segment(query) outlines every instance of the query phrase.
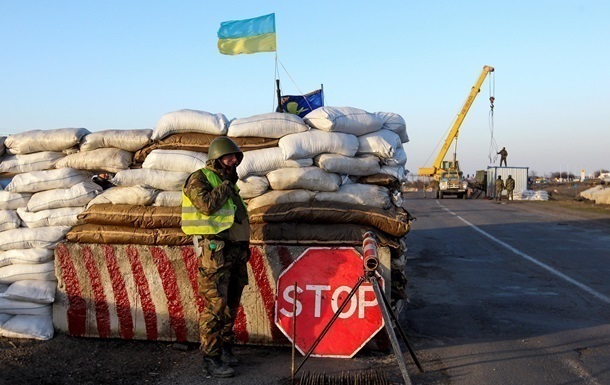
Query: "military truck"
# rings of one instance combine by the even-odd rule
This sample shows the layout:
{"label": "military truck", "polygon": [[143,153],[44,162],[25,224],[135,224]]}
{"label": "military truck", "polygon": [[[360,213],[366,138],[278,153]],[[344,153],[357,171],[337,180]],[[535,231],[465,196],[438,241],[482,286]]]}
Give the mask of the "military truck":
{"label": "military truck", "polygon": [[436,191],[436,199],[442,199],[448,195],[454,195],[458,198],[467,199],[468,181],[463,177],[463,173],[461,171],[454,169],[449,169],[448,171],[443,173],[439,182],[438,187]]}
{"label": "military truck", "polygon": [[477,170],[476,173],[474,187],[479,190],[487,192],[487,170]]}

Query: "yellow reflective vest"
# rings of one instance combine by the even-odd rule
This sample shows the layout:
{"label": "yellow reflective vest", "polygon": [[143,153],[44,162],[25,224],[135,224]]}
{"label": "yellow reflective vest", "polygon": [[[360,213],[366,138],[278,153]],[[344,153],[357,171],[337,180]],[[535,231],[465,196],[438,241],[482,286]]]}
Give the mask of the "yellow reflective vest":
{"label": "yellow reflective vest", "polygon": [[[185,195],[183,190],[182,195],[182,230],[185,234],[194,235],[217,234],[224,230],[229,229],[233,224],[236,207],[231,197],[226,201],[219,210],[209,216],[202,213],[194,206],[189,198]],[[210,170],[203,168],[202,171],[206,176],[213,188],[223,183],[219,176]],[[235,186],[236,191],[239,192],[239,189]]]}

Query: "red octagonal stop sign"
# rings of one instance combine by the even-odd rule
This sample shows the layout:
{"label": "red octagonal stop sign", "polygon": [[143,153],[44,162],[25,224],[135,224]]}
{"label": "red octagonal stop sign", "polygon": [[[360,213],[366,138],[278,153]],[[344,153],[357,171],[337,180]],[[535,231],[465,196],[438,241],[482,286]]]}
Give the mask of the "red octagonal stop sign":
{"label": "red octagonal stop sign", "polygon": [[[292,343],[295,334],[295,346],[303,355],[307,353],[363,274],[363,263],[361,255],[354,248],[309,248],[290,265],[278,278],[276,302],[275,323]],[[385,324],[371,284],[365,281],[355,294],[312,353],[313,356],[352,358]],[[293,316],[296,311],[296,334],[293,330]],[[295,281],[297,285],[296,307],[294,298]]]}

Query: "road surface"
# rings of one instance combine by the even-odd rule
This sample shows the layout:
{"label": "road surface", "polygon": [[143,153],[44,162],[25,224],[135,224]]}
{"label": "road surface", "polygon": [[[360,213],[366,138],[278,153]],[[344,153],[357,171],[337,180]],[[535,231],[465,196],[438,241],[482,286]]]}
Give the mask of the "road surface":
{"label": "road surface", "polygon": [[405,205],[416,218],[409,236],[409,258],[407,266],[411,299],[401,314],[405,330],[412,336],[420,360],[426,372],[419,375],[411,365],[412,384],[533,384],[610,384],[610,229],[608,218],[568,213],[561,210],[548,210],[544,203],[513,202],[504,205],[489,200],[425,199],[421,193],[408,194]]}

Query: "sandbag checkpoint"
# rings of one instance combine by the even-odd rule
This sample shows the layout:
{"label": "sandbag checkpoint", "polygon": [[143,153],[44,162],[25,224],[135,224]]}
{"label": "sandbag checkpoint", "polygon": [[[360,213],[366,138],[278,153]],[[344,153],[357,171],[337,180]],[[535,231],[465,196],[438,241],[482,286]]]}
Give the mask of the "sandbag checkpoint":
{"label": "sandbag checkpoint", "polygon": [[[180,231],[181,187],[189,173],[204,166],[209,143],[221,134],[233,138],[244,152],[244,158],[238,169],[240,194],[247,200],[251,222],[251,259],[249,263],[249,281],[235,326],[238,342],[253,344],[285,344],[290,343],[274,322],[277,278],[310,247],[361,248],[363,234],[373,230],[378,237],[382,277],[393,302],[404,297],[406,238],[412,217],[401,207],[401,199],[396,189],[405,176],[406,155],[402,143],[408,142],[405,120],[398,114],[381,112],[371,113],[352,107],[321,107],[302,118],[292,114],[270,113],[230,121],[223,115],[194,110],[181,110],[162,115],[154,129],[90,131],[83,128],[40,130],[0,137],[0,176],[4,190],[0,192],[0,335],[11,338],[51,339],[56,331],[76,336],[198,342],[197,313],[202,300],[197,296],[197,262],[192,249],[192,239]],[[113,187],[105,190],[91,181],[91,175],[101,172],[113,173]]]}

